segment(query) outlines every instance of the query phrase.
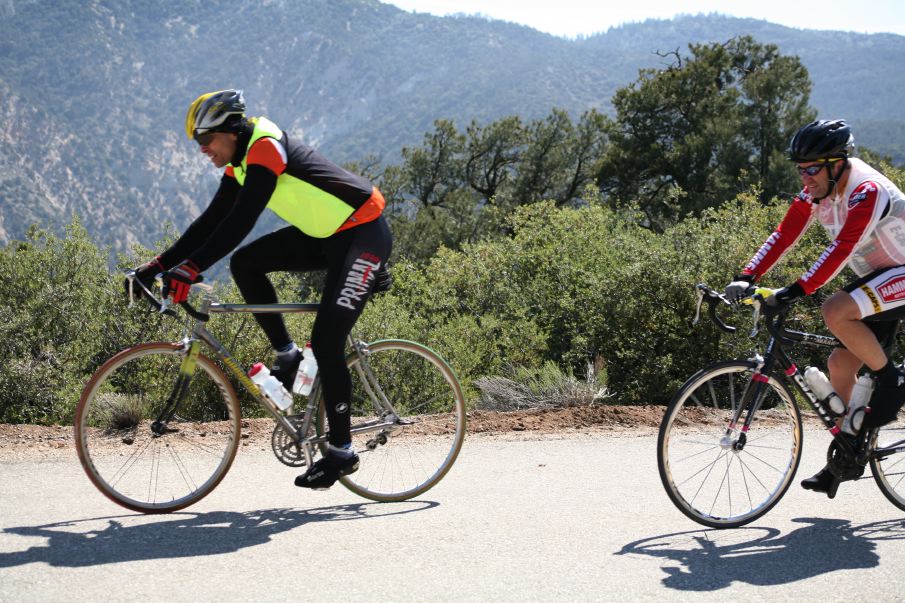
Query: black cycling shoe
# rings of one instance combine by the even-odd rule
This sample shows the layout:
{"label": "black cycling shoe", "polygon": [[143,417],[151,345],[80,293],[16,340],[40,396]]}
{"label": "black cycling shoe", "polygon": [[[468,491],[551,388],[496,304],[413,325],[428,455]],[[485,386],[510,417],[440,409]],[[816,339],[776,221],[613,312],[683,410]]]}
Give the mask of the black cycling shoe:
{"label": "black cycling shoe", "polygon": [[835,497],[840,482],[832,473],[827,466],[822,469],[822,470],[810,478],[801,481],[802,488],[827,494],[828,498],[832,499]]}
{"label": "black cycling shoe", "polygon": [[280,381],[288,392],[292,392],[293,387],[297,371],[303,356],[301,349],[296,349],[296,353],[294,357],[285,361],[281,361],[279,355],[270,370],[271,374]]}
{"label": "black cycling shoe", "polygon": [[896,369],[897,375],[895,381],[890,383],[879,383],[870,400],[863,422],[863,429],[871,429],[891,423],[895,420],[899,411],[905,403],[905,374],[900,369]]}
{"label": "black cycling shoe", "polygon": [[298,476],[295,480],[295,486],[319,490],[330,488],[340,477],[356,472],[359,467],[359,457],[354,452],[349,458],[337,454],[328,452],[325,456],[315,462],[305,474]]}

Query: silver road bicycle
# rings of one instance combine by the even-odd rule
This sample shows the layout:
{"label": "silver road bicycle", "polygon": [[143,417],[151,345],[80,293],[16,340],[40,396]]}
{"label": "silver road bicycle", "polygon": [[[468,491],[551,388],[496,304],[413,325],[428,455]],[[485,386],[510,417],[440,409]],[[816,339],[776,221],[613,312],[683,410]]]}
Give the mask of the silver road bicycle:
{"label": "silver road bicycle", "polygon": [[[187,303],[179,304],[189,318],[186,337],[178,342],[143,343],[126,348],[102,364],[85,385],[76,410],[75,433],[79,460],[93,484],[114,503],[142,513],[168,513],[190,506],[210,493],[227,474],[241,441],[242,420],[239,400],[228,372],[275,421],[270,447],[279,461],[291,467],[309,466],[327,447],[327,428],[319,377],[307,399],[295,397],[296,405],[304,405],[302,412],[282,411],[264,395],[228,351],[205,327],[213,313],[317,313],[318,303],[256,305],[220,303],[211,296],[211,288],[198,284],[205,296],[197,309]],[[354,382],[351,406],[353,447],[361,458],[359,471],[340,478],[342,484],[356,494],[375,501],[402,501],[418,496],[437,484],[449,471],[462,447],[466,428],[465,400],[456,375],[440,355],[421,344],[394,338],[365,343],[349,335],[347,362]],[[161,310],[176,316],[179,312],[143,287],[146,297]],[[138,286],[132,271],[126,276]]]}

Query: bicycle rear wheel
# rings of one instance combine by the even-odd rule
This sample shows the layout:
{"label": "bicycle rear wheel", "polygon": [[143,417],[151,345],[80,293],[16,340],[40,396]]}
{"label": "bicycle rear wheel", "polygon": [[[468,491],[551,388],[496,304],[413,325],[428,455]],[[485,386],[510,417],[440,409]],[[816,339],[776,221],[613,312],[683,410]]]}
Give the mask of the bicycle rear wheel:
{"label": "bicycle rear wheel", "polygon": [[871,470],[877,485],[890,502],[900,509],[905,510],[905,418],[900,414],[896,421],[878,429],[871,435],[871,451],[884,450],[884,454],[880,456],[872,456],[870,463]]}
{"label": "bicycle rear wheel", "polygon": [[[453,371],[440,356],[425,346],[404,340],[385,340],[370,344],[367,362],[379,387],[370,390],[385,395],[391,407],[375,401],[369,394],[361,370],[359,357],[353,353],[348,359],[353,384],[351,405],[352,439],[353,448],[360,456],[359,471],[341,478],[341,483],[354,493],[372,500],[385,502],[406,500],[424,493],[439,482],[451,468],[463,444],[466,425],[465,402],[460,385]],[[321,397],[317,421],[317,433],[325,434],[324,401]],[[367,430],[368,425],[384,424],[377,429]]]}
{"label": "bicycle rear wheel", "polygon": [[703,525],[716,528],[738,527],[761,517],[777,503],[789,487],[801,457],[801,418],[792,394],[784,383],[770,377],[761,408],[755,415],[744,446],[739,450],[735,445],[741,435],[740,426],[734,430],[728,439],[723,438],[757,365],[749,361],[731,361],[713,364],[694,375],[680,388],[669,405],[660,427],[657,451],[660,477],[670,499],[686,516]]}
{"label": "bicycle rear wheel", "polygon": [[150,343],[131,347],[113,356],[98,369],[84,388],[76,411],[75,434],[80,462],[94,485],[106,496],[123,507],[143,513],[166,513],[187,507],[210,493],[228,471],[236,453],[240,437],[240,407],[236,394],[224,373],[207,357],[198,354],[195,370],[174,416],[163,433],[156,433],[151,429],[174,392],[186,349],[182,344]]}

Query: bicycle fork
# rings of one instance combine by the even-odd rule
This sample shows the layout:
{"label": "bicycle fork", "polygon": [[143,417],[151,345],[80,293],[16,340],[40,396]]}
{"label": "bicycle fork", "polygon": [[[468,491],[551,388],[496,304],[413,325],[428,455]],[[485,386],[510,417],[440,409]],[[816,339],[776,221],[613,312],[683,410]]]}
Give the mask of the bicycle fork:
{"label": "bicycle fork", "polygon": [[187,393],[191,384],[192,378],[197,366],[197,359],[200,352],[199,342],[195,340],[185,340],[183,343],[187,350],[180,365],[173,388],[161,412],[151,425],[151,431],[158,436],[163,435],[169,431],[168,424],[172,419]]}
{"label": "bicycle fork", "polygon": [[[747,441],[747,434],[756,411],[761,405],[769,379],[766,375],[764,357],[757,355],[753,358],[756,362],[755,371],[745,388],[741,399],[735,410],[724,435],[720,441],[720,446],[725,450],[732,449],[739,452],[744,449]],[[742,415],[747,409],[747,413],[740,428],[739,425]]]}
{"label": "bicycle fork", "polygon": [[[772,338],[766,350],[766,358],[757,355],[753,358],[757,364],[755,371],[745,390],[742,400],[721,442],[722,447],[727,448],[731,445],[737,450],[741,450],[745,445],[747,434],[755,414],[760,408],[778,357],[780,367],[788,379],[792,381],[815,411],[827,430],[844,452],[854,457],[859,456],[858,451],[863,448],[863,436],[857,441],[857,449],[849,438],[843,437],[842,432],[836,421],[838,416],[823,403],[808,385],[803,373],[779,347],[774,350]],[[747,412],[738,440],[732,441],[732,435],[745,408]],[[794,399],[788,402],[794,404]]]}

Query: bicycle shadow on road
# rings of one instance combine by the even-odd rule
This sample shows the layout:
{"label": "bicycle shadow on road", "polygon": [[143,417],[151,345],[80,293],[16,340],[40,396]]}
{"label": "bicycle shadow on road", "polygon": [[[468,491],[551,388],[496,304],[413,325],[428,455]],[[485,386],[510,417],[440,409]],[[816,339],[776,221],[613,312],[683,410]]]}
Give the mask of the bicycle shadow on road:
{"label": "bicycle shadow on road", "polygon": [[93,518],[35,526],[4,528],[4,533],[47,538],[46,544],[11,553],[0,553],[0,569],[39,562],[58,567],[82,567],[141,560],[177,558],[226,554],[268,542],[276,534],[312,523],[366,519],[406,514],[435,508],[440,503],[429,501],[408,501],[390,504],[373,502],[332,506],[313,509],[274,509],[244,512],[180,513],[166,515],[128,515]]}
{"label": "bicycle shadow on road", "polygon": [[854,526],[845,519],[795,518],[793,522],[808,524],[784,535],[777,528],[749,527],[726,530],[695,530],[643,539],[627,544],[616,555],[645,555],[674,561],[679,565],[661,567],[667,576],[662,579],[665,587],[680,591],[714,591],[729,587],[734,581],[760,586],[787,584],[839,570],[872,568],[879,565],[879,557],[875,551],[877,540],[905,540],[905,520],[891,520]]}

